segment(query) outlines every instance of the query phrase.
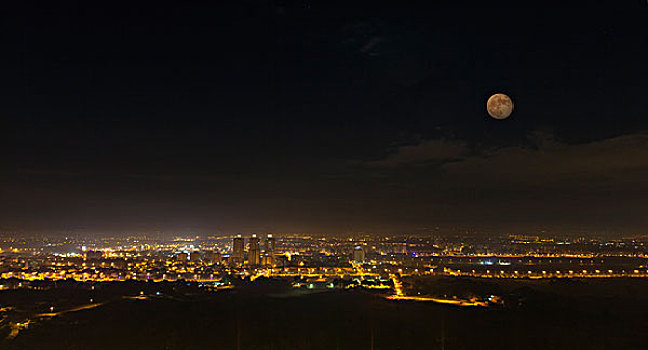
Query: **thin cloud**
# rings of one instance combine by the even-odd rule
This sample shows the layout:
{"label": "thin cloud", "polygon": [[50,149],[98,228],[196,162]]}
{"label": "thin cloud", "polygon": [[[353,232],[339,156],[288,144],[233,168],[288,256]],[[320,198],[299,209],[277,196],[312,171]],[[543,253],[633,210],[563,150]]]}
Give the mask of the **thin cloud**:
{"label": "thin cloud", "polygon": [[385,159],[367,162],[368,165],[378,167],[394,167],[402,165],[419,165],[428,163],[461,159],[467,154],[467,149],[465,144],[461,142],[438,139],[434,139],[425,141],[417,145],[401,146],[395,153],[388,155]]}
{"label": "thin cloud", "polygon": [[577,182],[576,186],[594,186],[602,182],[609,186],[617,186],[622,184],[641,187],[648,172],[648,134],[630,134],[583,144],[544,143],[537,149],[516,147],[504,148],[489,152],[481,156],[474,156],[455,162],[444,164],[442,168],[447,174],[449,178],[461,181],[470,179],[477,180],[482,184],[499,184],[503,186],[509,186],[533,184],[548,184],[564,182]]}

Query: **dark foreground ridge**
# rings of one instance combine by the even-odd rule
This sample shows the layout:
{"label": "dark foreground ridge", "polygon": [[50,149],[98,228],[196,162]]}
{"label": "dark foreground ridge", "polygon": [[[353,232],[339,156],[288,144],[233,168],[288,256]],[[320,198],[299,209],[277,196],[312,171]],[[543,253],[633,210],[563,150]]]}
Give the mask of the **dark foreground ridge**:
{"label": "dark foreground ridge", "polygon": [[[496,293],[507,298],[507,306],[499,308],[466,308],[422,302],[386,299],[379,294],[356,290],[337,290],[299,294],[286,283],[270,280],[228,290],[208,291],[176,283],[136,283],[106,284],[103,289],[60,288],[19,294],[2,291],[3,301],[14,303],[16,309],[52,302],[53,298],[80,301],[94,295],[96,306],[43,318],[34,322],[12,339],[7,339],[0,345],[4,349],[205,349],[497,349],[643,349],[648,346],[648,336],[645,332],[648,316],[642,311],[648,309],[648,281],[640,279],[580,280],[507,280],[487,281],[475,279],[419,278],[406,282],[410,292],[464,296],[471,294]],[[9,329],[3,328],[3,338],[8,335]]]}

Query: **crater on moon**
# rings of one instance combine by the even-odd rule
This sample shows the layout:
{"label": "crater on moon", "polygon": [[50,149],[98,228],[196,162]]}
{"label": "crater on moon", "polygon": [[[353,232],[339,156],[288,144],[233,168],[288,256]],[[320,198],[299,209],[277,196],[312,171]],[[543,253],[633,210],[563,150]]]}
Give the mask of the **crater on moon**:
{"label": "crater on moon", "polygon": [[512,101],[510,97],[502,93],[498,93],[493,95],[488,99],[487,104],[487,110],[490,116],[496,119],[504,119],[508,118],[511,114],[514,106]]}

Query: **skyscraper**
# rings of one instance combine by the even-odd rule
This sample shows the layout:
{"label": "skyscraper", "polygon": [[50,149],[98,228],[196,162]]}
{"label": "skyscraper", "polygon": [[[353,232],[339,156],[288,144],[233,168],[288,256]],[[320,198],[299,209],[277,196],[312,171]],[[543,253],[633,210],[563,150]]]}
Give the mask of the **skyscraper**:
{"label": "skyscraper", "polygon": [[252,236],[249,241],[248,256],[248,264],[253,266],[260,265],[260,252],[259,239],[256,234],[252,234]]}
{"label": "skyscraper", "polygon": [[363,263],[365,259],[365,252],[363,247],[361,246],[355,246],[353,252],[353,259],[354,261],[359,263]]}
{"label": "skyscraper", "polygon": [[233,243],[232,256],[232,260],[235,265],[239,265],[243,263],[244,259],[244,239],[243,239],[241,234],[239,234],[234,238]]}
{"label": "skyscraper", "polygon": [[274,266],[274,261],[275,249],[276,241],[272,234],[268,234],[265,243],[265,255],[266,259],[265,264],[269,265],[270,266]]}

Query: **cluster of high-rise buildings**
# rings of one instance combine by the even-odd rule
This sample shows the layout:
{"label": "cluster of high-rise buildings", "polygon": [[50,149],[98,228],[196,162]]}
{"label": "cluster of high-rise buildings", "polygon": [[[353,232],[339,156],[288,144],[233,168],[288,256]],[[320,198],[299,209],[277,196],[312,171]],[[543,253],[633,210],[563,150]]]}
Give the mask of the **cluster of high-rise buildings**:
{"label": "cluster of high-rise buildings", "polygon": [[263,242],[263,249],[261,249],[261,239],[256,234],[252,234],[250,238],[247,241],[247,255],[246,250],[245,238],[239,233],[233,240],[231,260],[234,265],[265,266],[273,266],[275,262],[276,245],[276,241],[272,234],[268,234]]}
{"label": "cluster of high-rise buildings", "polygon": [[271,234],[267,234],[264,241],[257,234],[253,234],[246,240],[242,234],[237,234],[233,239],[229,255],[224,256],[218,251],[214,250],[208,251],[197,248],[192,245],[187,249],[183,248],[179,252],[174,254],[176,262],[186,263],[186,262],[198,264],[222,264],[232,267],[241,267],[245,266],[256,267],[273,267],[276,263],[276,240]]}

